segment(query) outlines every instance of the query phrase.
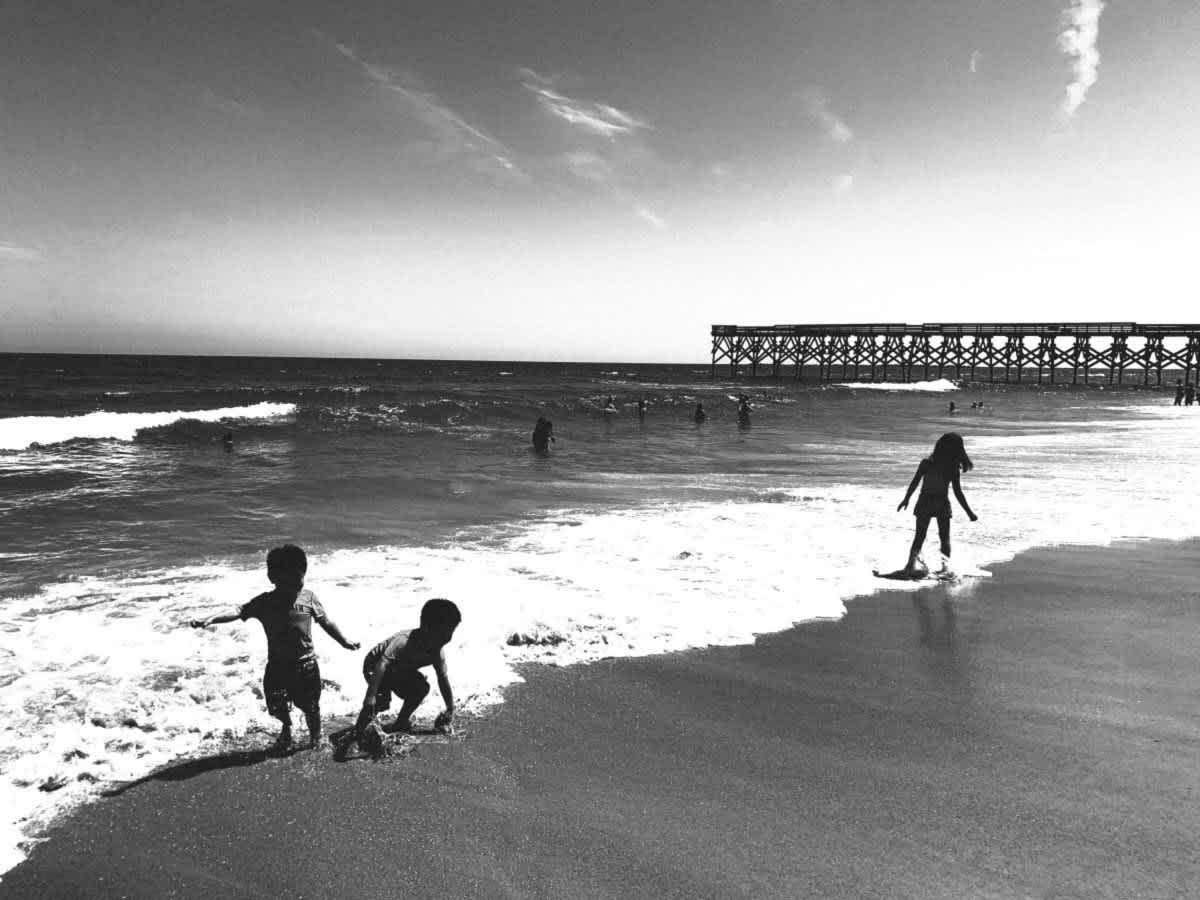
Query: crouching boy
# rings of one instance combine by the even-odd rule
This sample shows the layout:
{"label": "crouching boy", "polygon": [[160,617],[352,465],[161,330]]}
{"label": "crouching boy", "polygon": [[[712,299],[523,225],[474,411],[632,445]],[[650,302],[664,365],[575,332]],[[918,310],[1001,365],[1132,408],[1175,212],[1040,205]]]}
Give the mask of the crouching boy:
{"label": "crouching boy", "polygon": [[428,666],[433,667],[445,709],[435,720],[434,728],[445,733],[452,730],[455,707],[453,694],[448,675],[444,650],[461,621],[461,614],[456,604],[444,598],[435,598],[426,602],[421,611],[419,628],[399,632],[375,646],[364,659],[363,675],[367,682],[366,695],[356,725],[356,734],[360,735],[379,713],[389,709],[392,693],[401,699],[401,707],[393,723],[383,730],[388,732],[409,731],[411,716],[430,690],[429,681],[419,670]]}

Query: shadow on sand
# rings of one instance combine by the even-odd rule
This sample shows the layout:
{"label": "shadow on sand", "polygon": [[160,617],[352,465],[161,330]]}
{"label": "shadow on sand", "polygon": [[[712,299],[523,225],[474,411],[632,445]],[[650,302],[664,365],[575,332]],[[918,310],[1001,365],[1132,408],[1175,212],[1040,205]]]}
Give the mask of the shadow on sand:
{"label": "shadow on sand", "polygon": [[170,782],[183,781],[210,772],[229,768],[242,767],[285,758],[308,749],[304,746],[291,746],[285,749],[272,745],[255,749],[233,750],[198,759],[186,760],[170,764],[138,779],[116,785],[101,792],[101,796],[107,797],[118,796],[133,788],[153,781]]}
{"label": "shadow on sand", "polygon": [[[250,766],[312,752],[305,742],[282,748],[274,744],[259,748],[229,750],[204,758],[183,760],[168,764],[138,779],[113,785],[100,793],[104,797],[118,796],[136,787],[153,781],[166,782],[183,781],[210,772],[231,768]],[[426,727],[419,727],[407,732],[394,734],[380,732],[381,743],[376,747],[360,747],[355,737],[353,724],[335,723],[339,726],[326,733],[327,749],[332,748],[332,760],[342,763],[365,759],[374,760],[404,756],[424,742],[446,743],[453,739],[452,735]]]}

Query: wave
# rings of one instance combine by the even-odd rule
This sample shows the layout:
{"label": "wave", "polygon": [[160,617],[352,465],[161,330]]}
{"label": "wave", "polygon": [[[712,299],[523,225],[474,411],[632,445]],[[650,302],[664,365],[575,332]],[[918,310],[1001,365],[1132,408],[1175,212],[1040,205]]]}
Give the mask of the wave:
{"label": "wave", "polygon": [[294,414],[296,404],[264,402],[247,406],[185,411],[140,412],[136,413],[100,411],[76,416],[31,416],[0,419],[0,450],[21,450],[36,446],[46,446],[82,439],[103,439],[132,441],[139,432],[163,427],[185,420],[208,422],[272,419]]}
{"label": "wave", "polygon": [[840,388],[896,391],[923,392],[942,392],[955,391],[960,389],[959,385],[947,379],[936,379],[938,380],[900,383],[888,382],[859,382],[837,383],[831,386]]}

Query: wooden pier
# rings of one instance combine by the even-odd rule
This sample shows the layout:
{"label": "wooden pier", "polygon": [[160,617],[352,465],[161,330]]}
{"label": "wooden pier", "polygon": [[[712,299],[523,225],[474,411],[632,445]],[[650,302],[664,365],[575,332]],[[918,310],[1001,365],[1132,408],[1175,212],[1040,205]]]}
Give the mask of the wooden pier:
{"label": "wooden pier", "polygon": [[1142,324],[1131,322],[925,323],[803,324],[762,326],[712,325],[712,375],[717,378],[719,365],[727,363],[729,376],[814,377],[820,380],[908,381],[935,378],[989,382],[1086,383],[1097,379],[1112,384],[1163,385],[1164,379],[1190,382],[1200,371],[1200,324]]}

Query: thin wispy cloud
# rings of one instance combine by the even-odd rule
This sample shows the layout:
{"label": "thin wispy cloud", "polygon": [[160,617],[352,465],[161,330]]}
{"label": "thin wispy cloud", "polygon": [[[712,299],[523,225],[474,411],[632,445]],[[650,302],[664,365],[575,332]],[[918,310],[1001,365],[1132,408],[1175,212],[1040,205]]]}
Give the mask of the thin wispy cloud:
{"label": "thin wispy cloud", "polygon": [[1067,87],[1060,110],[1064,120],[1070,120],[1086,98],[1088,91],[1097,81],[1100,56],[1097,47],[1100,17],[1105,7],[1103,0],[1072,0],[1070,6],[1061,13],[1061,23],[1064,29],[1058,36],[1058,46],[1071,60],[1073,80]]}
{"label": "thin wispy cloud", "polygon": [[0,262],[37,262],[44,259],[44,254],[36,249],[5,241],[0,241]]}
{"label": "thin wispy cloud", "polygon": [[855,166],[854,157],[861,155],[853,151],[852,144],[855,140],[855,133],[840,116],[830,108],[828,99],[820,89],[811,87],[800,92],[805,114],[821,131],[830,142],[839,148],[848,148],[835,152],[839,160],[838,166],[840,170],[830,177],[829,186],[835,195],[844,195],[851,191],[855,183],[855,176],[852,170]]}
{"label": "thin wispy cloud", "polygon": [[641,219],[655,228],[662,230],[667,227],[666,221],[652,210],[643,206],[639,206],[635,208],[635,214]]}
{"label": "thin wispy cloud", "polygon": [[531,69],[521,68],[520,73],[522,85],[535,96],[543,108],[553,116],[588,132],[611,140],[623,135],[631,135],[635,130],[647,128],[647,124],[632,115],[605,103],[572,98],[553,89],[551,81]]}
{"label": "thin wispy cloud", "polygon": [[819,91],[815,89],[804,90],[801,95],[806,113],[813,122],[819,125],[828,138],[836,144],[848,144],[854,137],[854,133],[846,123],[836,114],[829,107],[827,98]]}
{"label": "thin wispy cloud", "polygon": [[646,121],[609,103],[580,99],[568,95],[555,86],[554,79],[544,76],[529,68],[521,68],[518,73],[522,86],[535,97],[539,105],[552,120],[563,125],[569,147],[561,157],[568,171],[575,177],[605,192],[644,222],[658,229],[666,228],[666,221],[643,200],[630,184],[637,181],[642,168],[657,165],[657,159],[638,134],[652,128]]}
{"label": "thin wispy cloud", "polygon": [[575,177],[602,189],[623,205],[628,207],[641,220],[658,229],[665,229],[666,221],[652,209],[640,200],[632,190],[623,185],[622,180],[609,160],[596,153],[577,149],[564,154],[563,158],[568,169]]}
{"label": "thin wispy cloud", "polygon": [[439,99],[434,93],[420,88],[408,77],[396,69],[365,60],[351,46],[332,40],[333,45],[342,56],[356,64],[366,76],[383,90],[400,99],[427,128],[438,153],[444,157],[462,156],[471,158],[475,167],[522,179],[527,177],[512,159],[512,153],[505,144],[482,129],[470,123]]}

